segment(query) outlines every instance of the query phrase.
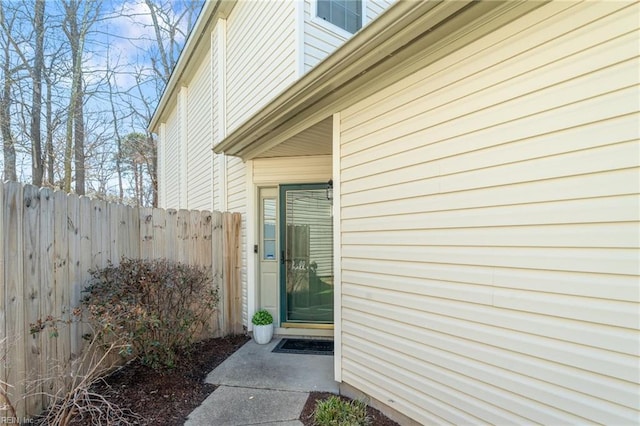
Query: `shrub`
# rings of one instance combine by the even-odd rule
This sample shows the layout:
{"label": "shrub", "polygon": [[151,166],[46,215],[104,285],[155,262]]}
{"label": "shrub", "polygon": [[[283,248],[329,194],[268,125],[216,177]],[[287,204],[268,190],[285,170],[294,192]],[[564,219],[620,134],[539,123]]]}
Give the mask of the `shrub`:
{"label": "shrub", "polygon": [[[51,338],[57,338],[61,327],[69,327],[74,324],[93,331],[82,336],[86,340],[79,354],[67,362],[60,359],[48,359],[45,369],[41,370],[35,385],[40,384],[44,393],[50,400],[50,404],[45,411],[29,421],[35,425],[49,425],[66,426],[72,424],[97,424],[129,425],[140,424],[142,418],[129,410],[124,409],[109,401],[108,396],[93,388],[95,384],[101,381],[117,367],[118,359],[116,355],[128,344],[121,336],[114,334],[110,328],[101,330],[92,329],[92,324],[85,322],[82,308],[75,308],[68,316],[56,318],[50,315],[30,324],[30,334],[34,336],[44,332]],[[37,390],[26,395],[39,397],[43,394]]]}
{"label": "shrub", "polygon": [[370,419],[367,415],[365,403],[361,401],[345,400],[337,396],[332,396],[324,400],[317,402],[313,415],[315,424],[319,426],[365,426],[370,424]]}
{"label": "shrub", "polygon": [[218,289],[214,287],[210,273],[202,268],[165,260],[140,260],[123,258],[118,266],[110,264],[105,268],[90,271],[92,278],[86,290],[87,294],[83,301],[93,321],[98,323],[98,329],[108,328],[114,332],[125,336],[128,343],[128,355],[139,357],[142,363],[153,368],[174,367],[177,352],[184,349],[206,330],[218,301]]}
{"label": "shrub", "polygon": [[263,309],[258,311],[253,315],[252,322],[255,325],[268,325],[273,323],[273,318],[271,314],[266,310]]}

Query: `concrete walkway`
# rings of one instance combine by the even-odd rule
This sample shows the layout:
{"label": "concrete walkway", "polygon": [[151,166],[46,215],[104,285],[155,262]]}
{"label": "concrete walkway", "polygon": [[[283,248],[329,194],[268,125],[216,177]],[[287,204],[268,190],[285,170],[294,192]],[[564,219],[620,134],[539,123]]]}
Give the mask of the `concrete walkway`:
{"label": "concrete walkway", "polygon": [[338,385],[333,379],[333,357],[324,355],[298,355],[271,352],[280,339],[274,339],[270,344],[258,346],[254,341],[250,341],[211,372],[205,381],[219,387],[197,408],[188,417],[185,426],[236,426],[251,425],[276,426],[303,425],[298,419],[310,392],[315,391],[338,393]]}

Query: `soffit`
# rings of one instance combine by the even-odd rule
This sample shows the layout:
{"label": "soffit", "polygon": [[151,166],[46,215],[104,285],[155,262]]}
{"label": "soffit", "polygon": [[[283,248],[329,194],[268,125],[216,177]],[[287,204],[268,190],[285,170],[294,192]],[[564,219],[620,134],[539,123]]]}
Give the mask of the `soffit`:
{"label": "soffit", "polygon": [[331,115],[320,122],[304,130],[272,148],[261,153],[253,158],[285,157],[319,155],[332,155],[332,142],[333,120]]}

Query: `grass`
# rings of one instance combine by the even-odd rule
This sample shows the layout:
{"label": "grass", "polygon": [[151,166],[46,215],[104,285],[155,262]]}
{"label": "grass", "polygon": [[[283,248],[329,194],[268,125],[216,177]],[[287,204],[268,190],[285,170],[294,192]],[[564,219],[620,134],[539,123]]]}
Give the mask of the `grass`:
{"label": "grass", "polygon": [[366,426],[370,424],[370,418],[367,416],[366,405],[363,401],[349,401],[342,399],[337,396],[332,396],[317,403],[314,413],[314,422],[319,426]]}

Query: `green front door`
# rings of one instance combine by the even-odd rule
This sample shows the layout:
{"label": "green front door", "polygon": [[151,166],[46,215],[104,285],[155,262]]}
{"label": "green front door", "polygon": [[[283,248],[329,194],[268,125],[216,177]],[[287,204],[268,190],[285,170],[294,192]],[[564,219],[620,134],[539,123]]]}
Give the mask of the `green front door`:
{"label": "green front door", "polygon": [[332,209],[331,201],[327,197],[326,184],[301,184],[299,185],[281,185],[280,190],[280,241],[281,319],[284,326],[299,324],[333,324],[333,252]]}

